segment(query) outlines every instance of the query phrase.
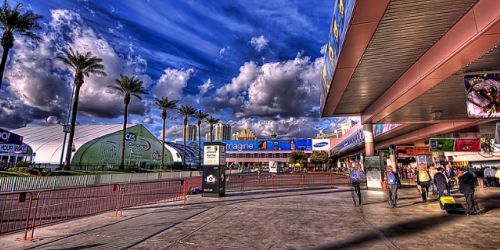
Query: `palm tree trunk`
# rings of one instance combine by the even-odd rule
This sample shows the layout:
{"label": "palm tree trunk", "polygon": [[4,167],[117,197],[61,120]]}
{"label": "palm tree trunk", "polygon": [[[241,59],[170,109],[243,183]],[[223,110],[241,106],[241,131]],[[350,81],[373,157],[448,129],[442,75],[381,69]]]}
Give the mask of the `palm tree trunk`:
{"label": "palm tree trunk", "polygon": [[121,157],[119,169],[124,169],[125,153],[125,142],[126,132],[127,134],[126,128],[128,117],[128,107],[129,103],[126,101],[125,100],[124,118],[123,129],[122,138]]}
{"label": "palm tree trunk", "polygon": [[166,124],[166,120],[164,117],[162,120],[162,144],[161,157],[161,161],[160,168],[163,169],[164,169],[164,160],[165,142],[165,136]]}
{"label": "palm tree trunk", "polygon": [[183,140],[183,168],[185,168],[186,164],[186,144],[187,130],[186,132],[187,126],[187,118],[184,119],[184,123]]}
{"label": "palm tree trunk", "polygon": [[0,90],[3,81],[3,77],[4,71],[6,64],[8,56],[8,55],[10,48],[3,47],[3,51],[1,60],[0,65]]}
{"label": "palm tree trunk", "polygon": [[198,124],[198,137],[199,145],[198,143],[199,151],[199,156],[198,161],[199,159],[199,166],[197,167],[201,168],[201,121],[199,121]]}
{"label": "palm tree trunk", "polygon": [[[64,167],[65,170],[70,170],[71,166],[71,160],[74,136],[75,132],[75,127],[77,115],[79,99],[79,93],[81,86],[82,85],[76,84],[75,85],[75,89],[71,114],[70,130],[67,149],[66,150],[66,157]],[[75,83],[79,80],[75,79]]]}
{"label": "palm tree trunk", "polygon": [[210,137],[212,143],[214,138],[213,131],[213,126],[211,123],[210,128]]}

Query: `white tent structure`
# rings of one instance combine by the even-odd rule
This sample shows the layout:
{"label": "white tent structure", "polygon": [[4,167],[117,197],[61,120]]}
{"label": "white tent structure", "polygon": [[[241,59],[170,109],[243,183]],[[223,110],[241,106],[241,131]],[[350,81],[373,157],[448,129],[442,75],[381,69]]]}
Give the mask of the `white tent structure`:
{"label": "white tent structure", "polygon": [[[64,137],[63,127],[60,125],[52,125],[48,126],[31,126],[13,130],[11,131],[24,137],[24,142],[30,146],[35,154],[34,162],[53,165],[59,165],[61,160],[62,152],[62,148]],[[90,141],[116,132],[122,131],[122,124],[116,124],[112,125],[77,125],[75,128],[75,133],[73,145],[74,151],[75,153],[81,146]],[[136,125],[132,124],[128,124],[127,129]]]}

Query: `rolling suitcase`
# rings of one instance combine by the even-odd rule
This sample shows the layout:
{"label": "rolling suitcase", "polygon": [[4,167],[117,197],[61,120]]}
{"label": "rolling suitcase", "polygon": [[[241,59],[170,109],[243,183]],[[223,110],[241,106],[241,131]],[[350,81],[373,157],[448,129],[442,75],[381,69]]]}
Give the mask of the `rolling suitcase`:
{"label": "rolling suitcase", "polygon": [[457,203],[456,202],[453,196],[441,196],[440,198],[440,202],[445,211],[449,214],[465,214],[465,210],[461,204]]}

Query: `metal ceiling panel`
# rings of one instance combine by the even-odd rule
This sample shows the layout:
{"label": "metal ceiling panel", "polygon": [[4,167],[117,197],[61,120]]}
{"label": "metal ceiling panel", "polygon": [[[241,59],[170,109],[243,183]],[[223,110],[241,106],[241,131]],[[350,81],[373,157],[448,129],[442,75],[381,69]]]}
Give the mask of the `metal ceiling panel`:
{"label": "metal ceiling panel", "polygon": [[443,120],[448,120],[467,119],[466,102],[466,96],[464,84],[464,74],[470,72],[476,72],[498,70],[500,69],[500,46],[491,50],[468,66],[444,80],[435,87],[418,97],[414,100],[397,111],[384,118],[382,123],[413,122],[433,120],[432,113],[436,111],[441,111],[441,117],[436,121]]}
{"label": "metal ceiling panel", "polygon": [[425,1],[403,0],[392,0],[388,8],[353,75],[334,114],[350,114],[361,113],[400,77],[414,63],[430,48],[475,4],[478,0],[441,0]]}

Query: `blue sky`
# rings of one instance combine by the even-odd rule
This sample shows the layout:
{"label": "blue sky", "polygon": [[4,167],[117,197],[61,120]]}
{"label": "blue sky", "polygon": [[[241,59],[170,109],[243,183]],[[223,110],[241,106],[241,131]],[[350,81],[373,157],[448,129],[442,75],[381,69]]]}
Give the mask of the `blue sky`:
{"label": "blue sky", "polygon": [[[327,131],[332,128],[332,120],[319,120],[319,100],[320,78],[323,61],[322,48],[327,40],[333,1],[270,0],[266,1],[166,1],[162,0],[138,1],[83,0],[77,1],[22,1],[26,9],[30,9],[44,16],[40,33],[44,40],[38,44],[17,36],[16,43],[11,53],[6,71],[5,84],[0,92],[0,126],[17,127],[29,124],[59,123],[65,120],[67,107],[71,93],[71,74],[65,67],[52,59],[65,47],[91,52],[103,58],[109,77],[90,77],[82,88],[81,106],[78,123],[122,123],[121,96],[105,87],[121,74],[136,75],[144,81],[149,93],[143,101],[132,100],[130,121],[137,123],[143,123],[158,136],[161,128],[159,110],[151,104],[154,97],[165,96],[208,112],[233,126],[233,130],[249,128],[264,137],[274,132],[281,136],[311,137],[320,130]],[[168,118],[169,129],[167,134],[170,139],[180,138],[181,118],[172,111]]]}

